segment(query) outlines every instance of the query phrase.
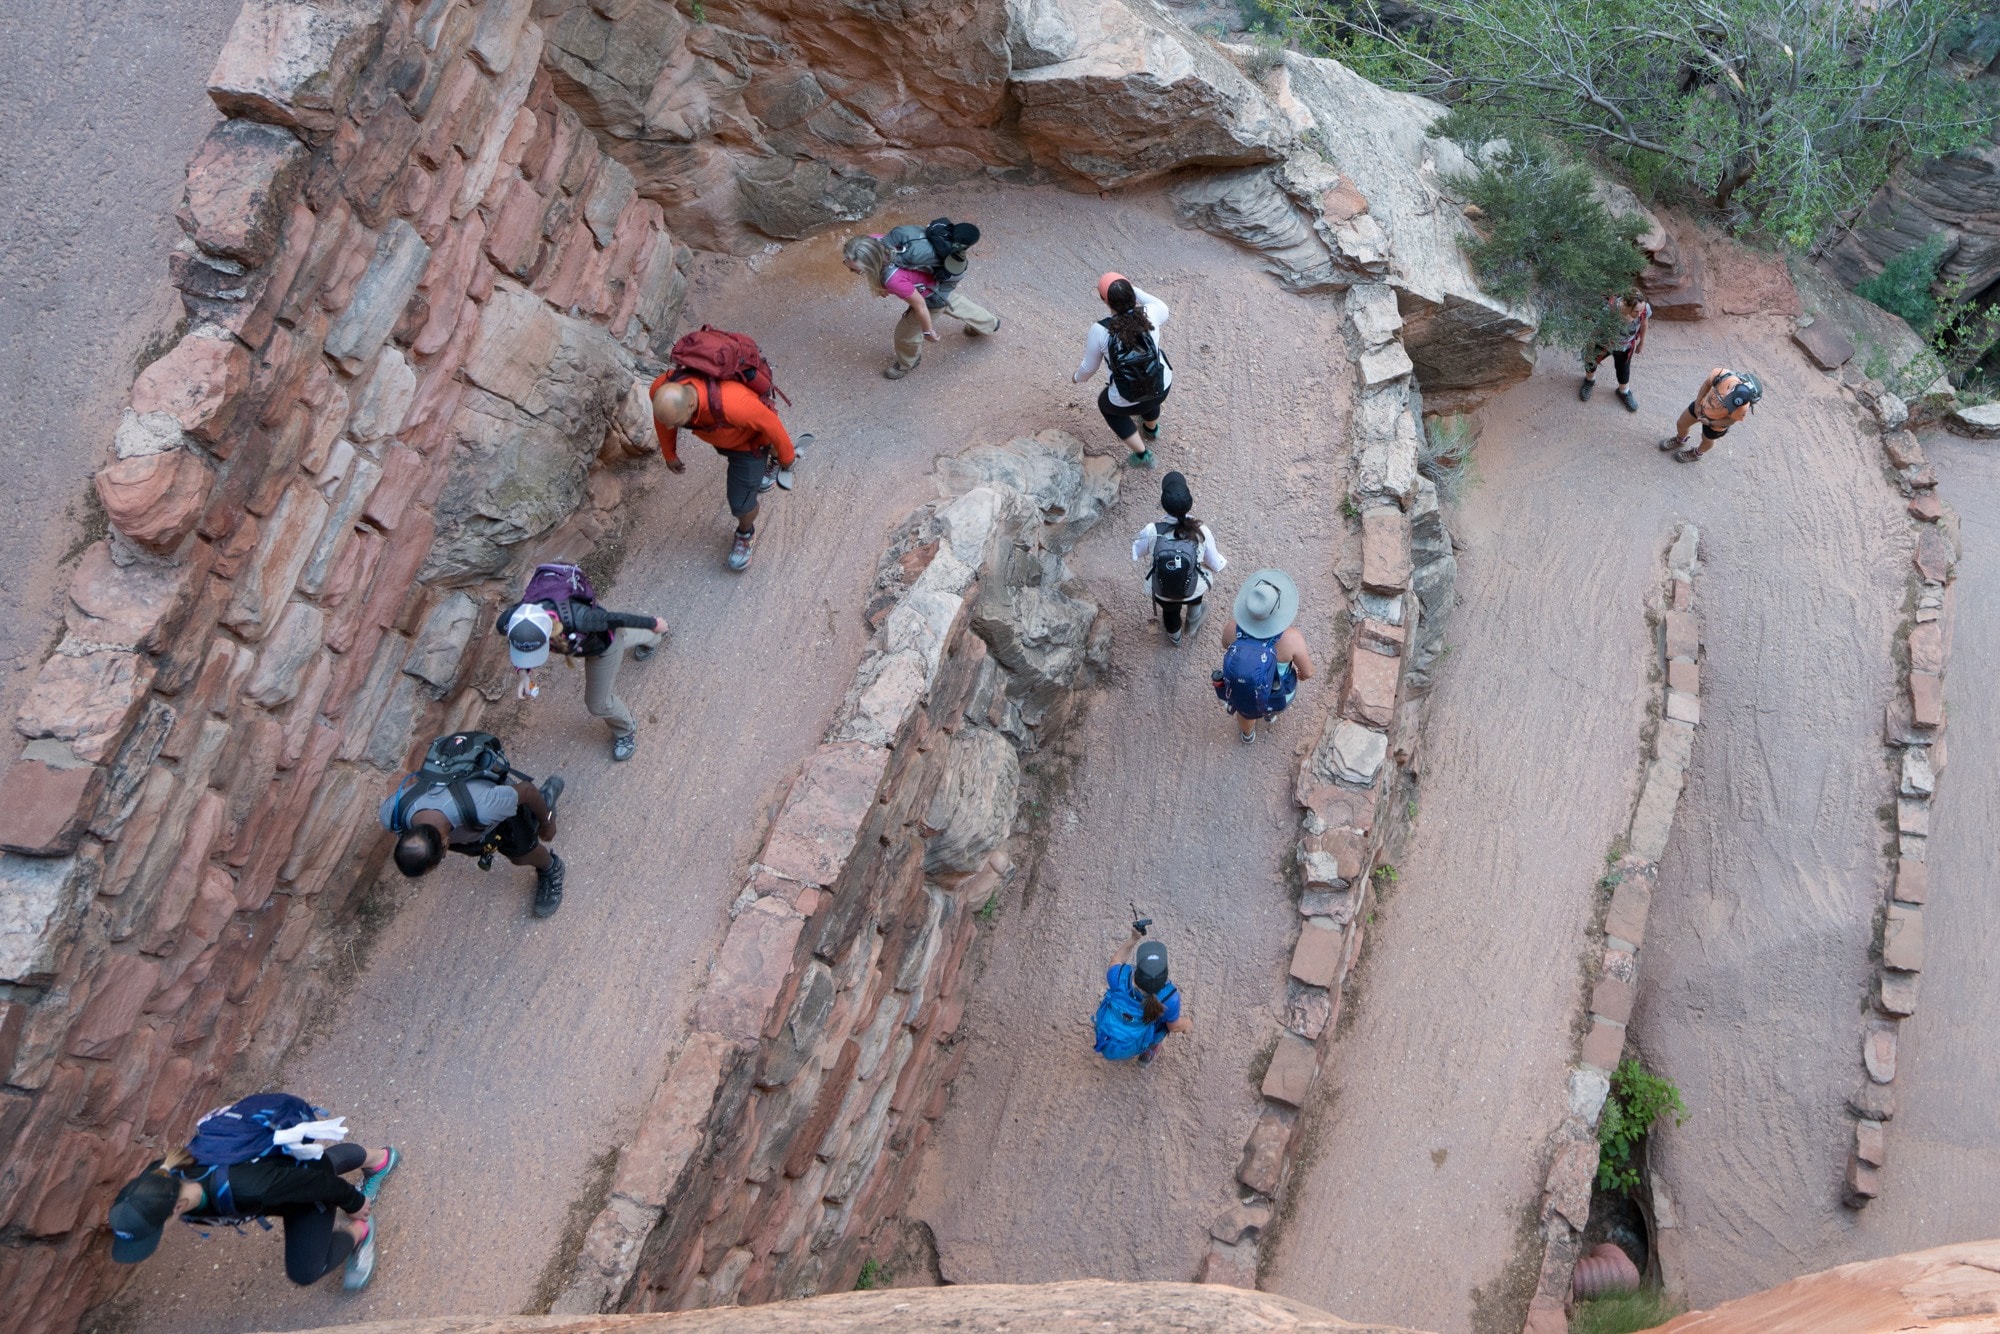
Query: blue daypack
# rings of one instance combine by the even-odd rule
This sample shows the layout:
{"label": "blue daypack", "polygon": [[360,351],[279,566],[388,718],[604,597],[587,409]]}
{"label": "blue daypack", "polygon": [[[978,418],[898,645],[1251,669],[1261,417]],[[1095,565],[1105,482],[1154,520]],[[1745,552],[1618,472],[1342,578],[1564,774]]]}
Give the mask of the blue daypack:
{"label": "blue daypack", "polygon": [[199,1162],[212,1167],[239,1164],[262,1158],[273,1150],[275,1131],[326,1118],[328,1113],[294,1096],[281,1093],[259,1093],[209,1113],[200,1120],[186,1150]]}
{"label": "blue daypack", "polygon": [[[1108,987],[1096,1013],[1094,1050],[1108,1060],[1126,1060],[1137,1056],[1159,1041],[1156,1023],[1144,1019],[1144,995],[1129,984],[1122,987]],[[1163,1004],[1176,993],[1174,984],[1169,981],[1156,998]]]}
{"label": "blue daypack", "polygon": [[1279,662],[1275,650],[1278,637],[1256,639],[1239,630],[1237,637],[1227,648],[1221,670],[1212,677],[1216,694],[1230,713],[1251,719],[1260,719],[1282,710],[1287,704],[1285,684],[1291,677],[1290,666]]}

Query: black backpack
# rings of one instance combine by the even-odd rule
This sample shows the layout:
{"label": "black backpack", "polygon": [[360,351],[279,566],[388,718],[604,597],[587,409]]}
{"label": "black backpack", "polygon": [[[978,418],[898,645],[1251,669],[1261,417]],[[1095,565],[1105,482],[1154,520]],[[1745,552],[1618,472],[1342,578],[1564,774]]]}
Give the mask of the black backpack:
{"label": "black backpack", "polygon": [[1109,317],[1098,322],[1106,328],[1108,344],[1107,357],[1112,381],[1120,395],[1132,403],[1142,403],[1160,396],[1166,389],[1166,374],[1169,364],[1150,332],[1129,345],[1110,330]]}
{"label": "black backpack", "polygon": [[1154,597],[1165,602],[1185,602],[1193,600],[1200,592],[1200,541],[1175,536],[1176,521],[1166,520],[1157,523],[1150,578]]}
{"label": "black backpack", "polygon": [[383,800],[378,813],[383,828],[395,834],[410,832],[410,803],[439,789],[449,789],[459,812],[459,828],[477,828],[479,823],[468,785],[474,778],[499,783],[516,774],[508,764],[500,741],[490,734],[470,730],[438,738],[428,748],[422,768],[406,777],[393,794]]}

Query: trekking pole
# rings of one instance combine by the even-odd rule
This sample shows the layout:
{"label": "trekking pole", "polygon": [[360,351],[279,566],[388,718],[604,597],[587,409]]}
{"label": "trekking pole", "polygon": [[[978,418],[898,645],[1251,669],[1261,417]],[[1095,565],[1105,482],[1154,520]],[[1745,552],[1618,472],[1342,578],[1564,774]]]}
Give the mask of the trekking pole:
{"label": "trekking pole", "polygon": [[1136,907],[1136,903],[1128,900],[1128,904],[1131,908],[1133,919],[1133,927],[1136,933],[1142,936],[1147,935],[1147,929],[1152,923],[1152,918],[1140,918]]}

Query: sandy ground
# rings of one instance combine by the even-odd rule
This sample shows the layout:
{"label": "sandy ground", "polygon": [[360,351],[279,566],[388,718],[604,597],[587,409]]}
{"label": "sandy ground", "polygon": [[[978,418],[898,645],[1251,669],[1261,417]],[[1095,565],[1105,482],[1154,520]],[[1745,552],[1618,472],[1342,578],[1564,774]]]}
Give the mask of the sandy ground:
{"label": "sandy ground", "polygon": [[1662,1131],[1655,1158],[1671,1184],[1686,1229],[1690,1300],[1704,1306],[1855,1257],[1843,1238],[1853,1221],[1837,1202],[1850,1132],[1842,1103],[1861,1077],[1858,1057],[1872,924],[1884,881],[1882,805],[1892,793],[1881,747],[1882,712],[1897,683],[1890,645],[1900,617],[1911,542],[1901,501],[1883,481],[1879,442],[1855,428],[1855,411],[1775,333],[1764,339],[1724,338],[1718,358],[1768,368],[1766,407],[1721,458],[1726,486],[1689,513],[1702,526],[1704,570],[1697,591],[1706,647],[1702,684],[1703,725],[1653,905],[1634,1034],[1649,1063],[1680,1085],[1692,1115],[1684,1127]]}
{"label": "sandy ground", "polygon": [[239,7],[239,0],[113,0],[109,4],[60,0],[32,11],[17,7],[0,55],[0,248],[0,466],[9,481],[0,502],[0,625],[0,715],[10,720],[54,636],[67,569],[57,564],[73,547],[87,509],[88,479],[104,457],[144,347],[182,318],[181,302],[167,280],[167,256],[180,232],[172,217],[181,197],[185,164],[216,119],[204,79]]}
{"label": "sandy ground", "polygon": [[[968,1013],[972,1049],[908,1214],[932,1225],[946,1282],[1039,1282],[1081,1277],[1184,1281],[1195,1277],[1212,1217],[1230,1202],[1234,1167],[1260,1104],[1251,1070],[1283,1009],[1283,966],[1298,919],[1283,867],[1297,830],[1290,793],[1303,747],[1316,737],[1330,700],[1346,598],[1332,572],[1359,544],[1339,514],[1350,376],[1343,361],[1339,303],[1296,299],[1228,274],[1178,273],[1156,285],[1152,266],[1133,276],[1176,307],[1164,341],[1177,370],[1159,473],[1129,474],[1118,506],[1071,558],[1098,593],[1115,627],[1113,670],[1065,748],[1074,758],[1039,761],[1056,776],[1046,854],[1027,896],[1004,903]],[[1207,674],[1221,662],[1223,624],[1245,576],[1271,564],[1289,569],[1301,585],[1301,626],[1322,670],[1283,719],[1246,749],[1214,697]],[[1159,517],[1157,476],[1171,465],[1186,470],[1197,506],[1227,559],[1200,636],[1175,650],[1158,629],[1129,547],[1140,526]],[[1110,1065],[1092,1052],[1092,1021],[1110,954],[1126,939],[1134,900],[1165,945],[1193,1032],[1168,1039],[1155,1066]]]}
{"label": "sandy ground", "polygon": [[1929,865],[1932,889],[1926,909],[1926,964],[1918,1013],[1900,1029],[1897,1078],[1898,1112],[1890,1126],[1884,1192],[1852,1225],[1852,1237],[1830,1262],[1867,1258],[1962,1240],[2000,1236],[2000,1119],[2000,1056],[1992,1036],[2000,1031],[2000,989],[1993,984],[1992,957],[2000,934],[2000,900],[1992,892],[1992,862],[2000,837],[2000,709],[1992,689],[2000,661],[2000,446],[1938,434],[1923,442],[1940,473],[1942,493],[1961,516],[1963,549],[1955,590],[1957,612],[1947,690],[1950,709],[1949,763],[1934,805]]}
{"label": "sandy ground", "polygon": [[[1220,416],[1231,383],[1234,439],[1253,440],[1297,415],[1263,417],[1236,340],[1267,350],[1307,346],[1305,333],[1253,333],[1229,322],[1259,320],[1258,297],[1282,300],[1247,255],[1206,235],[1179,230],[1162,201],[986,189],[914,199],[897,221],[945,213],[979,220],[986,232],[964,291],[1004,317],[999,337],[969,339],[950,321],[916,373],[894,385],[880,379],[895,313],[838,267],[836,236],[761,258],[761,273],[718,268],[687,314],[759,336],[794,403],[785,420],[819,438],[794,494],[771,493],[750,573],[729,575],[721,459],[697,444],[681,479],[648,464],[655,486],[633,509],[628,558],[605,604],[665,615],[673,638],[653,662],[629,669],[623,693],[643,722],[637,757],[613,773],[603,727],[582,713],[580,683],[559,670],[526,727],[510,733],[510,754],[530,772],[562,771],[570,781],[560,848],[570,865],[565,907],[548,923],[528,919],[528,875],[502,868],[485,878],[465,860],[409,892],[325,1039],[292,1064],[290,1086],[346,1114],[362,1142],[403,1144],[410,1159],[382,1197],[381,1271],[363,1299],[346,1300],[332,1282],[305,1291],[285,1286],[276,1239],[222,1237],[206,1245],[178,1228],[128,1291],[139,1327],[162,1334],[293,1328],[375,1317],[513,1312],[529,1305],[595,1158],[623,1141],[681,1037],[689,1004],[773,799],[838,707],[866,638],[859,607],[890,527],[932,492],[935,456],[1057,425],[1107,444],[1089,395],[1067,382],[1094,306],[1094,277],[1110,263],[1143,276],[1188,314],[1167,336],[1193,391],[1173,401]],[[1274,507],[1284,489],[1275,469],[1241,494]],[[1199,457],[1209,445],[1186,433],[1162,448],[1169,462]],[[1203,383],[1204,343],[1233,370],[1234,380]],[[1096,943],[1118,918],[1109,905],[1088,922]],[[1264,851],[1257,874],[1274,877],[1275,856]],[[1291,761],[1265,751],[1272,778]],[[1249,522],[1225,516],[1225,541]]]}
{"label": "sandy ground", "polygon": [[[1882,772],[1871,739],[1889,681],[1888,642],[1898,604],[1900,521],[1845,403],[1785,340],[1784,322],[1766,317],[1655,326],[1634,377],[1643,412],[1631,417],[1610,396],[1610,364],[1591,403],[1578,403],[1570,358],[1546,352],[1541,372],[1488,409],[1476,462],[1483,479],[1457,511],[1461,598],[1426,729],[1428,756],[1413,841],[1363,957],[1358,1015],[1336,1046],[1310,1122],[1307,1157],[1267,1286],[1354,1319],[1384,1319],[1444,1331],[1519,1328],[1536,1260],[1518,1247],[1546,1168],[1546,1136],[1562,1115],[1596,881],[1633,800],[1651,661],[1643,610],[1676,520],[1701,525],[1708,568],[1700,589],[1709,640],[1703,762],[1733,747],[1766,781],[1750,827],[1724,818],[1712,787],[1684,802],[1677,838],[1683,867],[1697,826],[1731,887],[1793,882],[1852,885],[1838,913],[1813,898],[1776,900],[1771,915],[1791,937],[1825,936],[1778,993],[1810,1004],[1811,1034],[1789,1024],[1728,1027],[1729,1050],[1766,1086],[1708,1088],[1686,1050],[1699,1033],[1717,1044],[1714,960],[1690,960],[1684,903],[1654,909],[1648,1038],[1712,1133],[1724,1124],[1723,1100],[1771,1101],[1796,1065],[1844,1076],[1859,1029],[1853,982],[1865,962],[1871,846]],[[1653,449],[1702,373],[1718,361],[1755,367],[1766,380],[1768,407],[1697,466],[1677,465]],[[1820,1128],[1781,1126],[1809,1154],[1832,1150]],[[1699,1171],[1717,1193],[1739,1185],[1683,1158],[1675,1183]],[[1660,1022],[1666,995],[1693,998]],[[1451,1275],[1449,1281],[1413,1286],[1412,1273]],[[1662,900],[1689,896],[1685,871]]]}

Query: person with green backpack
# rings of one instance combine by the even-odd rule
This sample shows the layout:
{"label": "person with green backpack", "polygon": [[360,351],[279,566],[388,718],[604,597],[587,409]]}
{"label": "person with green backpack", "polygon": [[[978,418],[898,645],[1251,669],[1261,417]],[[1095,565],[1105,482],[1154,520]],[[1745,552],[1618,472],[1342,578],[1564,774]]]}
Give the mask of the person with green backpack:
{"label": "person with green backpack", "polygon": [[1106,990],[1094,1018],[1095,1052],[1111,1061],[1136,1059],[1142,1066],[1154,1062],[1166,1034],[1191,1030],[1191,1022],[1182,1016],[1178,987],[1169,978],[1165,945],[1146,937],[1152,919],[1135,919],[1131,936],[1111,958],[1106,975]]}
{"label": "person with green backpack", "polygon": [[377,818],[384,829],[398,836],[392,855],[400,872],[410,879],[420,878],[440,864],[447,850],[477,858],[483,869],[490,869],[495,855],[538,872],[532,914],[540,919],[553,915],[562,903],[565,864],[547,845],[556,835],[555,807],[565,786],[562,777],[552,776],[539,785],[510,767],[497,737],[469,730],[436,739],[428,749],[422,768],[402,779],[395,791],[381,803]]}

